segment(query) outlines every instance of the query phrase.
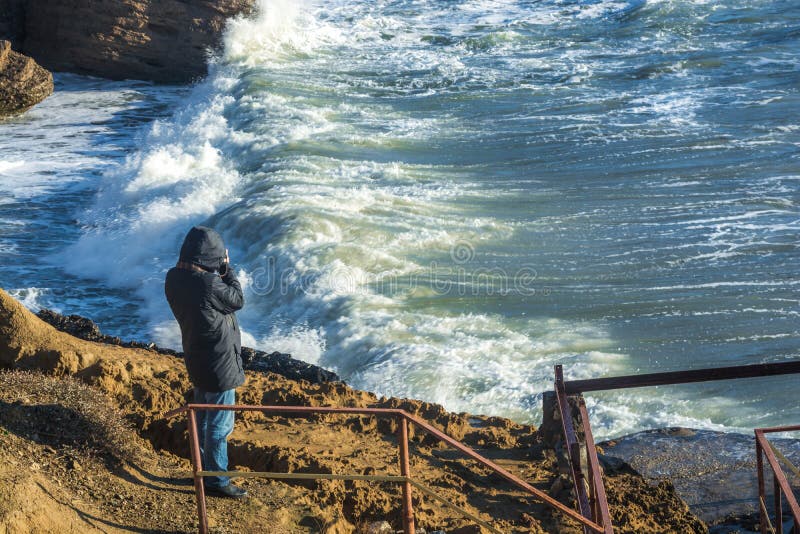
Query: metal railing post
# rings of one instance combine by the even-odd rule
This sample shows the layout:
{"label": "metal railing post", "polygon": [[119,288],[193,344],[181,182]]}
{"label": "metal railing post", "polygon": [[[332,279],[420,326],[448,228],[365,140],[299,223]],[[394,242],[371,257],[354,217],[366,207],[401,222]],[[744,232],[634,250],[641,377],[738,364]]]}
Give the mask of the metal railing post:
{"label": "metal railing post", "polygon": [[[409,446],[408,441],[408,423],[406,418],[402,414],[398,418],[398,437],[400,461],[400,468],[401,476],[406,477],[410,477]],[[412,497],[412,484],[407,480],[402,486],[403,500],[403,525],[405,534],[415,534],[415,528]]]}
{"label": "metal railing post", "polygon": [[[585,490],[583,474],[580,463],[580,446],[577,439],[572,419],[572,411],[565,392],[562,365],[556,365],[554,387],[560,412],[564,441],[564,448],[568,456],[577,506],[580,513],[586,519],[592,520],[592,514]],[[589,534],[589,526],[582,524],[584,534]]]}
{"label": "metal railing post", "polygon": [[[581,395],[587,392],[666,385],[685,384],[712,381],[800,374],[800,360],[794,361],[652,373],[591,379],[564,381],[562,365],[556,365],[554,389],[561,418],[562,428],[580,515],[592,522],[598,519],[596,503],[601,505],[601,514],[607,511],[607,506],[603,507],[604,488],[600,476],[596,473],[587,473],[589,484],[588,499],[582,484],[583,475],[580,464],[581,456],[574,451],[573,444],[577,442],[569,404],[567,400],[568,396]],[[800,425],[790,427],[761,428],[755,430],[757,440],[764,439],[758,448],[760,521],[761,534],[776,530],[782,533],[782,523],[775,530],[771,524],[766,503],[766,495],[764,486],[762,453],[766,458],[776,478],[778,496],[775,504],[775,510],[781,513],[784,495],[794,518],[796,532],[800,523],[800,506],[770,447],[762,434],[772,432],[800,431]],[[611,529],[610,521],[603,519],[603,529]],[[592,469],[599,467],[589,455]],[[585,419],[583,428],[590,433],[590,427]],[[581,521],[584,529],[592,528],[587,522]]]}
{"label": "metal railing post", "polygon": [[593,512],[593,521],[603,526],[603,532],[606,534],[613,534],[613,529],[611,521],[607,498],[598,456],[589,418],[588,411],[585,403],[585,399],[581,396],[579,399],[579,412],[581,417],[584,433],[584,439],[586,447],[587,462],[590,479],[590,494],[593,500],[592,512]]}
{"label": "metal railing post", "polygon": [[760,530],[761,534],[768,534],[766,511],[766,504],[765,485],[763,467],[763,454],[760,440],[756,439],[756,451],[757,469],[758,481]]}
{"label": "metal railing post", "polygon": [[202,471],[202,463],[197,425],[195,413],[194,409],[188,409],[188,415],[191,455],[192,456],[193,472],[199,522],[199,530],[200,534],[208,534],[208,522],[204,490],[203,477],[198,475],[198,471]]}
{"label": "metal railing post", "polygon": [[777,474],[773,474],[774,508],[775,506],[775,530],[776,534],[783,534],[782,507],[782,494],[778,479]]}
{"label": "metal railing post", "polygon": [[764,477],[759,471],[759,504],[761,508],[761,533],[771,532],[776,533],[783,533],[783,502],[785,498],[795,523],[800,522],[800,505],[779,463],[779,458],[788,463],[793,472],[798,471],[767,439],[765,434],[773,432],[793,432],[800,431],[800,426],[791,426],[789,427],[779,427],[755,429],[755,433],[757,444],[757,462],[760,472],[763,468],[764,464],[761,456],[765,457],[773,475],[775,522],[770,521],[765,499],[764,482]]}
{"label": "metal railing post", "polygon": [[591,459],[588,448],[588,444],[587,443],[586,452],[586,463],[589,468],[587,474],[588,492],[588,496],[590,507],[592,514],[592,519],[595,523],[602,524],[598,511],[598,505],[595,484],[594,473],[591,467]]}

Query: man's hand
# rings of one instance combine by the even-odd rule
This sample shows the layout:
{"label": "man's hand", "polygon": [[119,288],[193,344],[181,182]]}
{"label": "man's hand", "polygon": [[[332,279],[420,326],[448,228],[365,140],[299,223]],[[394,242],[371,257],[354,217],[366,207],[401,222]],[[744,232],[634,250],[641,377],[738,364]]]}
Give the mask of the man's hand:
{"label": "man's hand", "polygon": [[[226,255],[224,260],[222,264],[223,268],[220,269],[220,275],[223,279],[223,280],[233,273],[231,268],[228,249],[226,249]],[[224,271],[222,270],[224,267]]]}

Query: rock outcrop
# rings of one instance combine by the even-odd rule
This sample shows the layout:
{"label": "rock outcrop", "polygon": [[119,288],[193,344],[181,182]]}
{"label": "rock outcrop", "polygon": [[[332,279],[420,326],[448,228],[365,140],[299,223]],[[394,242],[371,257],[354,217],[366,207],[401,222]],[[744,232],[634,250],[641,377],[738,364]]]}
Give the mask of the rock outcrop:
{"label": "rock outcrop", "polygon": [[[277,374],[292,380],[305,380],[312,383],[337,382],[341,379],[333,372],[317,366],[295,359],[291,355],[278,352],[268,353],[247,347],[242,347],[242,358],[246,370]],[[36,314],[39,318],[61,331],[84,340],[132,348],[141,348],[153,351],[163,355],[182,357],[182,353],[150,343],[134,341],[124,341],[117,337],[103,334],[95,323],[89,319],[76,315],[62,315],[49,309],[42,309]]]}
{"label": "rock outcrop", "polygon": [[22,111],[40,102],[53,92],[53,79],[51,73],[40,66],[31,58],[13,51],[9,41],[0,41],[0,116],[11,114]]}
{"label": "rock outcrop", "polygon": [[208,50],[218,44],[227,18],[251,10],[254,0],[0,0],[0,39],[13,39],[15,48],[25,53],[50,70],[88,74],[113,79],[140,79],[168,83],[188,82],[206,74]]}

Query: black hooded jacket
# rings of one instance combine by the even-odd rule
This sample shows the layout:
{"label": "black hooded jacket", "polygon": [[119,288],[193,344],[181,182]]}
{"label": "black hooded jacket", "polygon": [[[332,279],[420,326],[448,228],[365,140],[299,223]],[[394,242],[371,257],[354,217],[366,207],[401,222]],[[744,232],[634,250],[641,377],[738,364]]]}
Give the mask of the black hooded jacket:
{"label": "black hooded jacket", "polygon": [[191,229],[185,239],[180,252],[180,262],[193,265],[201,269],[174,267],[166,275],[165,292],[171,309],[181,328],[184,357],[190,378],[195,387],[211,392],[219,392],[232,389],[245,383],[241,355],[241,339],[239,327],[234,312],[242,308],[244,303],[242,289],[231,268],[221,277],[217,272],[225,261],[226,251],[221,237],[214,229],[198,226]]}

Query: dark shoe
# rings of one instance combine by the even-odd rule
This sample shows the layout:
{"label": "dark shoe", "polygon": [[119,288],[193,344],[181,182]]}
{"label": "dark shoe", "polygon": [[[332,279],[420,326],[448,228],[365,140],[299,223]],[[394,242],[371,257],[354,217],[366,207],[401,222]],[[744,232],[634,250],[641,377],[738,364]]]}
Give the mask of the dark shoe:
{"label": "dark shoe", "polygon": [[243,498],[248,495],[247,491],[239,487],[232,484],[220,487],[214,486],[207,486],[204,492],[208,495],[229,498]]}

